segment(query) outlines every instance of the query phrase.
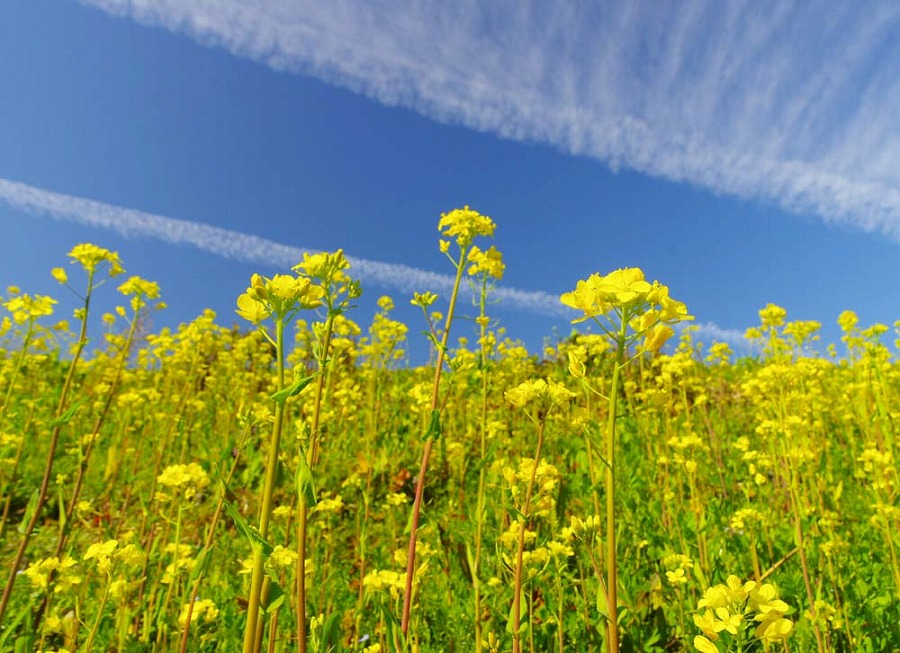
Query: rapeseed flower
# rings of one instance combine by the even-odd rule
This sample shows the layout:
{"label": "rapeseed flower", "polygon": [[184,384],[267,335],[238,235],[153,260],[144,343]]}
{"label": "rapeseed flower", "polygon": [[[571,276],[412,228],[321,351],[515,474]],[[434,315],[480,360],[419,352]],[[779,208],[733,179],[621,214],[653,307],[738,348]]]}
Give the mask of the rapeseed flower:
{"label": "rapeseed flower", "polygon": [[157,478],[157,483],[164,488],[168,488],[175,494],[171,496],[164,492],[157,492],[156,498],[161,501],[170,500],[177,496],[189,500],[209,485],[209,477],[200,465],[195,463],[170,465]]}
{"label": "rapeseed flower", "polygon": [[[85,271],[92,275],[96,270],[100,263],[107,262],[110,267],[109,272],[110,278],[124,273],[124,269],[119,258],[118,253],[97,246],[89,243],[84,243],[74,246],[67,255],[74,261],[81,264]],[[53,276],[59,280],[58,273]]]}
{"label": "rapeseed flower", "polygon": [[[642,347],[645,351],[656,352],[675,333],[670,324],[693,319],[684,304],[671,298],[667,287],[656,281],[648,283],[641,268],[626,268],[616,270],[604,276],[594,272],[587,280],[578,280],[575,290],[561,295],[560,300],[562,304],[581,311],[582,315],[572,320],[575,324],[592,318],[614,341],[625,335],[615,335],[627,324],[635,334],[628,339],[644,336]],[[606,316],[607,324],[598,321]]]}
{"label": "rapeseed flower", "polygon": [[458,245],[462,248],[467,248],[472,242],[476,236],[492,236],[496,225],[488,216],[481,215],[466,205],[461,209],[455,209],[448,213],[442,214],[437,228],[444,236],[456,239]]}
{"label": "rapeseed flower", "polygon": [[505,265],[502,261],[502,254],[495,246],[491,246],[487,251],[483,251],[477,246],[472,246],[468,254],[467,261],[469,265],[468,273],[471,277],[480,274],[485,274],[496,279],[501,279],[505,270]]}
{"label": "rapeseed flower", "polygon": [[108,572],[111,564],[111,558],[118,544],[118,540],[112,539],[105,542],[91,544],[83,558],[84,561],[95,559],[99,571],[104,574]]}
{"label": "rapeseed flower", "polygon": [[699,612],[693,616],[694,623],[704,634],[694,637],[694,647],[702,653],[719,653],[715,643],[724,631],[737,638],[748,623],[757,622],[753,636],[767,642],[781,641],[789,635],[793,628],[792,622],[783,616],[791,608],[777,597],[777,592],[772,584],[760,584],[754,581],[742,582],[736,575],[730,575],[724,584],[716,585],[707,589],[697,605]]}

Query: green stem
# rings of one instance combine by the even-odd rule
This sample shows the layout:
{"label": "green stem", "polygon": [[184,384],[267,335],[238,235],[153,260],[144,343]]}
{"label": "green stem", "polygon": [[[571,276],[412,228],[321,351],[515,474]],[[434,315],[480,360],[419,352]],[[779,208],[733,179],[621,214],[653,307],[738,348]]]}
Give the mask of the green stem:
{"label": "green stem", "polygon": [[608,402],[608,420],[607,424],[605,485],[606,495],[606,561],[607,580],[606,584],[608,617],[607,632],[607,653],[618,653],[619,647],[617,623],[618,619],[617,600],[617,561],[616,538],[615,497],[615,448],[618,390],[623,363],[628,325],[627,315],[623,312],[619,331],[616,341],[616,355]]}
{"label": "green stem", "polygon": [[[401,629],[404,635],[408,635],[413,589],[413,581],[415,566],[417,533],[425,482],[425,477],[434,439],[430,436],[426,441],[424,446],[419,473],[417,477],[416,492],[412,510],[410,529],[410,536],[407,555],[407,564],[403,608],[401,623]],[[432,413],[439,408],[439,393],[440,381],[450,330],[466,259],[467,247],[462,247],[453,287],[451,294],[446,321],[437,357],[432,393],[431,409]]]}
{"label": "green stem", "polygon": [[545,420],[541,419],[539,423],[538,442],[536,448],[533,468],[529,479],[522,511],[523,517],[518,539],[516,565],[514,579],[514,592],[512,612],[513,624],[513,653],[521,653],[520,631],[520,619],[522,584],[523,560],[525,532],[526,530],[536,473],[539,464],[544,438]]}
{"label": "green stem", "polygon": [[53,469],[55,454],[63,424],[60,420],[68,408],[68,396],[74,383],[75,372],[82,353],[87,341],[87,325],[94,275],[93,271],[88,272],[88,288],[85,298],[80,331],[73,356],[60,396],[54,418],[55,425],[52,431],[43,476],[39,489],[34,511],[24,529],[20,543],[11,565],[9,574],[0,603],[0,623],[2,623],[23,558],[34,530],[41,517],[41,513],[46,501]]}
{"label": "green stem", "polygon": [[480,334],[481,382],[480,440],[479,476],[477,489],[476,514],[475,551],[471,572],[474,596],[475,653],[481,653],[483,649],[482,639],[483,635],[480,574],[483,537],[485,502],[486,459],[487,402],[488,380],[488,363],[486,338],[487,334],[486,314],[487,274],[484,274],[479,299]]}
{"label": "green stem", "polygon": [[[307,621],[306,608],[307,602],[306,569],[308,525],[308,507],[305,495],[302,491],[298,497],[298,528],[296,580],[297,588],[297,605],[296,622],[299,653],[306,653],[308,647],[307,640]],[[310,442],[306,452],[301,450],[299,455],[305,455],[311,471],[318,460],[319,453],[321,405],[326,381],[326,370],[335,317],[338,313],[330,308],[327,316],[320,350],[317,357],[319,374],[314,402],[314,409],[310,433]]]}
{"label": "green stem", "polygon": [[[275,481],[277,472],[279,451],[284,419],[284,402],[277,402],[274,421],[270,440],[262,500],[260,509],[259,534],[264,540],[267,536],[272,507]],[[243,653],[254,653],[256,646],[256,635],[259,618],[261,593],[263,581],[265,560],[262,547],[256,544],[252,547],[253,566],[248,604],[247,620],[244,634]],[[276,344],[276,366],[278,378],[277,388],[279,392],[284,389],[284,335],[285,323],[282,316],[275,318]]]}
{"label": "green stem", "polygon": [[102,597],[99,605],[97,614],[87,639],[82,648],[85,653],[90,653],[92,649],[94,640],[102,620],[105,606],[108,598],[110,587],[110,579],[107,578]]}

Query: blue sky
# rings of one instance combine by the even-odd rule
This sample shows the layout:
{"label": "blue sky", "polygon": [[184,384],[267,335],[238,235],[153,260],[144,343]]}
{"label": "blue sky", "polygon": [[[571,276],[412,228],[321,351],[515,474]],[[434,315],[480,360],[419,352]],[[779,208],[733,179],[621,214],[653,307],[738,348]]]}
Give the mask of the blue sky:
{"label": "blue sky", "polygon": [[[337,0],[328,3],[278,0],[8,0],[0,5],[0,79],[0,284],[60,297],[65,312],[75,305],[48,276],[72,245],[87,240],[119,251],[129,273],[159,281],[169,308],[153,317],[154,327],[179,324],[211,306],[226,325],[251,273],[285,272],[299,249],[343,249],[357,260],[365,294],[352,317],[366,327],[379,295],[392,295],[416,342],[422,324],[407,302],[412,290],[442,289],[451,270],[436,248],[439,214],[465,204],[493,217],[498,225],[494,240],[508,264],[501,301],[494,312],[511,334],[539,352],[543,337],[571,328],[555,298],[593,272],[637,265],[672,289],[706,327],[703,339],[738,338],[768,301],[786,306],[790,318],[821,320],[827,342],[839,338],[834,320],[844,308],[857,310],[864,324],[900,319],[900,7],[896,3],[668,2],[504,2],[407,3]],[[474,329],[461,321],[455,333],[470,336]]]}

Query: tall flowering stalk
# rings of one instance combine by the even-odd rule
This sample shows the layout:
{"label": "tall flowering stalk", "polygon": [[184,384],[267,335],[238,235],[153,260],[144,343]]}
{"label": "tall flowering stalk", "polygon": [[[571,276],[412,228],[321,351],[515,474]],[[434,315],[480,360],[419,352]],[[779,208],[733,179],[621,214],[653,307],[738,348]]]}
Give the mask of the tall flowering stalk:
{"label": "tall flowering stalk", "polygon": [[[524,410],[529,419],[537,426],[538,435],[534,458],[525,494],[522,510],[517,518],[518,528],[518,535],[514,577],[514,589],[511,627],[513,638],[513,653],[521,653],[521,611],[523,563],[525,536],[531,512],[531,505],[537,472],[539,467],[544,440],[547,417],[555,406],[568,402],[576,395],[559,383],[540,379],[533,381],[527,381],[506,392],[506,398],[516,407]],[[564,626],[561,621],[558,625],[560,629]]]}
{"label": "tall flowering stalk", "polygon": [[[8,409],[16,387],[19,375],[27,358],[32,340],[39,329],[37,322],[39,318],[52,315],[56,300],[48,296],[21,294],[17,288],[12,288],[13,297],[2,304],[13,315],[13,321],[18,325],[25,325],[25,332],[22,338],[21,347],[15,361],[12,373],[8,381],[7,391],[0,412],[0,434],[5,430]],[[3,479],[3,483],[0,487],[0,496],[5,496],[0,521],[0,542],[4,538],[13,497],[12,488],[16,480],[26,441],[25,437],[19,436],[12,468],[8,476]]]}
{"label": "tall flowering stalk", "polygon": [[[605,466],[606,524],[606,541],[605,564],[607,575],[605,589],[605,615],[607,619],[607,652],[617,653],[619,649],[617,595],[616,507],[615,503],[616,451],[616,423],[622,371],[631,359],[627,358],[630,345],[642,339],[642,351],[656,352],[675,333],[670,324],[691,319],[684,304],[669,298],[668,288],[655,281],[651,284],[645,280],[643,271],[637,268],[628,268],[614,271],[604,276],[595,273],[586,280],[579,280],[574,291],[563,294],[560,299],[563,304],[582,312],[582,316],[571,321],[577,323],[592,319],[611,341],[615,348],[613,372],[607,403],[608,411],[605,444],[605,455],[598,454]],[[569,372],[591,387],[585,378],[585,365],[575,351],[569,354]],[[597,454],[592,448],[591,455]]]}
{"label": "tall flowering stalk", "polygon": [[300,310],[315,308],[321,305],[325,292],[323,288],[312,283],[309,278],[290,275],[276,275],[271,279],[254,274],[251,279],[251,286],[237,300],[237,314],[257,325],[270,318],[274,321],[274,339],[261,327],[261,332],[276,348],[277,391],[272,398],[275,403],[275,415],[268,444],[268,450],[259,516],[258,535],[260,539],[251,538],[252,556],[251,584],[244,635],[243,653],[253,653],[257,649],[260,606],[265,572],[265,553],[263,545],[268,534],[284,419],[286,398],[297,393],[311,381],[309,377],[298,379],[288,388],[285,381],[285,359],[284,336],[285,328]]}
{"label": "tall flowering stalk", "polygon": [[468,274],[479,279],[477,299],[479,314],[475,320],[479,327],[479,368],[481,384],[481,395],[479,437],[479,474],[476,503],[476,520],[475,549],[471,571],[474,596],[475,638],[476,653],[481,653],[483,646],[481,563],[485,510],[485,486],[486,478],[488,385],[491,362],[489,357],[492,339],[487,331],[491,321],[485,312],[489,293],[496,281],[501,279],[505,268],[501,253],[493,246],[483,252],[474,245],[469,255],[470,264]]}
{"label": "tall flowering stalk", "polygon": [[[455,238],[459,253],[456,258],[450,253],[450,240],[440,240],[440,249],[450,260],[456,271],[445,323],[440,342],[436,342],[437,356],[431,396],[431,416],[429,426],[424,437],[425,442],[416,487],[416,491],[411,516],[403,608],[401,622],[401,629],[404,636],[408,636],[416,557],[416,546],[418,525],[428,464],[434,440],[440,435],[440,381],[459,289],[466,265],[471,257],[473,239],[478,236],[492,236],[496,225],[490,218],[465,206],[442,215],[437,228],[444,237]],[[437,298],[433,293],[416,294],[413,304],[419,305],[425,310]]]}
{"label": "tall flowering stalk", "polygon": [[305,653],[307,649],[306,584],[306,570],[308,519],[309,508],[315,503],[313,472],[318,461],[321,442],[320,433],[321,406],[335,320],[350,307],[350,302],[361,295],[360,283],[352,279],[343,271],[351,266],[339,249],[336,253],[304,254],[304,261],[292,269],[317,281],[323,291],[322,302],[326,310],[325,322],[314,325],[317,342],[315,352],[318,378],[313,404],[313,413],[308,440],[298,453],[297,485],[298,509],[296,581],[297,589],[297,606],[296,623],[298,634],[298,652]]}
{"label": "tall flowering stalk", "polygon": [[[91,244],[84,243],[75,246],[68,254],[72,261],[81,265],[87,274],[87,286],[83,301],[83,306],[75,311],[75,316],[81,323],[78,339],[75,343],[72,358],[60,394],[51,427],[48,450],[42,479],[36,495],[36,501],[22,528],[22,536],[17,551],[10,567],[10,571],[0,603],[0,623],[2,623],[12,592],[15,581],[31,537],[39,521],[48,496],[55,458],[62,427],[70,421],[79,405],[72,405],[69,396],[73,388],[76,369],[87,341],[87,324],[92,294],[106,279],[97,279],[101,264],[107,264],[110,278],[124,272],[117,253]],[[64,284],[67,280],[65,272],[59,267],[53,270],[54,277]]]}

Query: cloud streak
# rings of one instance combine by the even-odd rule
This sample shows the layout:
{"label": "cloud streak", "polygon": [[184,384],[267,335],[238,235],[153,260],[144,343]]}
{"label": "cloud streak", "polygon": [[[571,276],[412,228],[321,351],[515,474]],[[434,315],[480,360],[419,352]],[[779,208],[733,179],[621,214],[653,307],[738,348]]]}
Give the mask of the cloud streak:
{"label": "cloud streak", "polygon": [[462,0],[452,3],[411,3],[402,9],[389,0],[89,0],[81,0],[106,12],[189,35],[200,42],[287,71],[315,76],[388,104],[411,108],[438,121],[462,125],[513,140],[536,141],[666,179],[695,184],[716,192],[771,202],[783,208],[900,239],[900,128],[895,117],[900,103],[900,5],[894,2],[836,3],[823,1],[791,5],[776,0],[587,2],[547,3],[542,0]]}
{"label": "cloud streak", "polygon": [[[161,216],[78,197],[53,192],[13,181],[0,178],[0,200],[27,214],[48,217],[115,232],[126,238],[151,238],[175,245],[187,245],[229,260],[264,265],[274,268],[288,269],[302,260],[302,254],[313,250],[295,247],[247,234],[196,222]],[[368,283],[409,294],[426,291],[450,292],[454,281],[453,277],[397,264],[348,257],[355,275]],[[493,294],[502,301],[502,306],[545,316],[569,317],[571,313],[560,304],[557,296],[542,292],[499,287]]]}

